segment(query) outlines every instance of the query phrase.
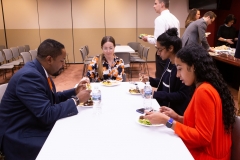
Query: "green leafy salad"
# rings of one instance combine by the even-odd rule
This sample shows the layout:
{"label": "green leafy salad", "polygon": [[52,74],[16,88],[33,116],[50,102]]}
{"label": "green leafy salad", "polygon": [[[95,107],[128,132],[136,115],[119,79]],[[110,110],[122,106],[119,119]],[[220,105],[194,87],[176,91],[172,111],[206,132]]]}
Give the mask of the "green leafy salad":
{"label": "green leafy salad", "polygon": [[153,125],[148,121],[150,120],[144,119],[141,117],[140,116],[139,122],[145,125]]}

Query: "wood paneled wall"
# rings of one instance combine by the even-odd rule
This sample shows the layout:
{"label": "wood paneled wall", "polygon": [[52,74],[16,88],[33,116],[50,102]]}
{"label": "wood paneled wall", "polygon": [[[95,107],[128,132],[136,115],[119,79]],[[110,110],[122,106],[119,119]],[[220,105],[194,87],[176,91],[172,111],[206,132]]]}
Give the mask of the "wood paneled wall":
{"label": "wood paneled wall", "polygon": [[[81,63],[82,61],[79,50],[79,48],[85,45],[89,45],[89,48],[92,55],[101,53],[100,42],[103,36],[110,35],[114,37],[117,43],[125,45],[129,42],[136,41],[140,42],[144,45],[150,47],[149,61],[155,61],[155,47],[137,38],[142,33],[153,34],[154,28],[154,19],[158,16],[153,8],[154,0],[16,0],[2,0],[4,13],[7,41],[8,47],[30,44],[31,49],[36,49],[41,42],[47,38],[55,39],[64,44],[69,56],[70,63]],[[170,11],[179,19],[182,30],[184,27],[184,22],[188,12],[188,0],[171,0],[170,7]],[[5,40],[4,37],[2,17],[0,13],[0,43],[4,44]]]}

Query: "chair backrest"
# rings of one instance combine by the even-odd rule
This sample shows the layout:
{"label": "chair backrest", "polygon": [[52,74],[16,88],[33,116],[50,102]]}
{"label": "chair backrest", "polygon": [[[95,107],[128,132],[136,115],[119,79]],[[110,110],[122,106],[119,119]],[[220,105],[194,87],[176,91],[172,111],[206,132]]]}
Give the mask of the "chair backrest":
{"label": "chair backrest", "polygon": [[25,48],[25,52],[29,52],[30,50],[30,46],[28,45],[24,45]]}
{"label": "chair backrest", "polygon": [[147,61],[149,51],[150,47],[143,47],[143,58]]}
{"label": "chair backrest", "polygon": [[30,50],[29,53],[30,51],[31,58],[32,60],[36,59],[37,55],[37,51],[35,50]]}
{"label": "chair backrest", "polygon": [[126,74],[124,72],[122,75],[122,82],[126,82]]}
{"label": "chair backrest", "polygon": [[31,56],[29,52],[23,52],[19,53],[21,54],[24,64],[25,64],[30,61],[32,60]]}
{"label": "chair backrest", "polygon": [[235,121],[235,123],[233,127],[232,134],[232,140],[231,155],[231,160],[239,160],[240,156],[240,137],[239,139],[240,133],[240,117],[238,116],[236,116]]}
{"label": "chair backrest", "polygon": [[5,57],[3,55],[2,51],[0,51],[0,65],[4,63],[5,59]]}
{"label": "chair backrest", "polygon": [[4,94],[7,87],[8,83],[7,83],[0,85],[0,104],[1,102],[2,98]]}
{"label": "chair backrest", "polygon": [[128,52],[117,52],[114,54],[118,57],[123,59],[124,63],[124,65],[130,64],[130,53]]}
{"label": "chair backrest", "polygon": [[86,47],[85,46],[79,49],[82,57],[83,62],[86,58],[87,54]]}
{"label": "chair backrest", "polygon": [[25,52],[25,47],[23,46],[18,46],[19,53],[24,52]]}
{"label": "chair backrest", "polygon": [[88,45],[86,45],[84,46],[86,51],[87,55],[89,55],[89,49]]}
{"label": "chair backrest", "polygon": [[15,60],[19,58],[20,54],[18,48],[16,47],[11,47],[10,49],[12,52],[13,57]]}
{"label": "chair backrest", "polygon": [[141,44],[139,44],[138,49],[138,54],[140,57],[141,59],[143,56],[143,52],[144,46]]}
{"label": "chair backrest", "polygon": [[135,49],[135,52],[137,52],[140,44],[139,42],[130,42],[126,44],[131,47],[134,51]]}
{"label": "chair backrest", "polygon": [[6,49],[5,45],[0,45],[0,51],[4,52],[3,51],[3,49]]}
{"label": "chair backrest", "polygon": [[11,61],[13,59],[13,55],[11,50],[9,49],[3,49],[3,52],[5,56],[6,61]]}

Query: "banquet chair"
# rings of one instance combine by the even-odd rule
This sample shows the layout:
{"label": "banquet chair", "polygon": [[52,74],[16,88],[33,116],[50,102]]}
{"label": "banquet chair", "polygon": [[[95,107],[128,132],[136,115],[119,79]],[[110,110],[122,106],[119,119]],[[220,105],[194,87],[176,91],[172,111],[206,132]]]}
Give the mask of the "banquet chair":
{"label": "banquet chair", "polygon": [[2,98],[8,85],[8,83],[4,83],[6,84],[1,84],[0,87],[0,104],[2,99]]}
{"label": "banquet chair", "polygon": [[[14,61],[19,61],[17,62],[23,63],[23,60],[20,56],[19,48],[15,47],[11,47],[10,49],[12,52],[13,57]],[[21,47],[20,46],[20,51],[24,51],[25,50]]]}
{"label": "banquet chair", "polygon": [[30,50],[30,46],[28,45],[24,45],[26,53],[27,52],[31,51]]}
{"label": "banquet chair", "polygon": [[19,53],[24,52],[25,52],[25,47],[23,46],[17,46]]}
{"label": "banquet chair", "polygon": [[86,45],[84,46],[86,50],[87,58],[90,59],[91,57],[91,59],[95,56],[91,56],[89,55],[90,51],[89,52],[89,47],[90,46]]}
{"label": "banquet chair", "polygon": [[138,42],[130,42],[126,44],[131,47],[135,52],[138,52],[138,50],[140,43]]}
{"label": "banquet chair", "polygon": [[231,135],[232,137],[231,155],[231,160],[239,160],[240,156],[240,137],[239,139],[240,133],[240,117],[238,116],[236,116],[235,121]]}
{"label": "banquet chair", "polygon": [[124,72],[122,75],[122,82],[126,82],[127,81],[126,78],[126,74]]}
{"label": "banquet chair", "polygon": [[11,64],[13,64],[15,66],[19,66],[21,62],[19,61],[14,60],[12,51],[10,50],[12,49],[3,49],[3,52],[5,56],[6,63]]}
{"label": "banquet chair", "polygon": [[37,55],[37,50],[30,50],[29,53],[30,51],[31,58],[32,60],[36,59]]}
{"label": "banquet chair", "polygon": [[3,52],[3,49],[6,49],[5,45],[0,45],[0,51]]}
{"label": "banquet chair", "polygon": [[79,49],[83,62],[83,69],[82,76],[83,78],[87,70],[88,65],[92,62],[91,61],[90,59],[87,59],[86,53],[87,55],[85,47],[84,47]]}
{"label": "banquet chair", "polygon": [[[124,62],[124,68],[128,69],[129,74],[127,75],[131,75],[131,79],[132,78],[132,74],[130,66],[130,53],[128,52],[118,52],[114,53],[117,57],[122,58]],[[129,76],[128,77],[129,79]]]}
{"label": "banquet chair", "polygon": [[147,65],[148,55],[150,47],[143,47],[143,51],[142,58],[135,58],[133,62],[134,63],[142,63],[143,65],[144,72],[145,74],[147,70],[148,75],[149,77],[148,63]]}
{"label": "banquet chair", "polygon": [[19,54],[21,54],[23,61],[24,65],[25,64],[28,62],[32,60],[31,56],[29,52],[22,52]]}
{"label": "banquet chair", "polygon": [[14,72],[14,65],[9,63],[5,63],[5,59],[1,51],[0,52],[0,62],[1,66],[0,64],[0,70],[4,71],[3,72],[3,79],[6,78],[6,71],[10,69],[12,70],[12,76]]}

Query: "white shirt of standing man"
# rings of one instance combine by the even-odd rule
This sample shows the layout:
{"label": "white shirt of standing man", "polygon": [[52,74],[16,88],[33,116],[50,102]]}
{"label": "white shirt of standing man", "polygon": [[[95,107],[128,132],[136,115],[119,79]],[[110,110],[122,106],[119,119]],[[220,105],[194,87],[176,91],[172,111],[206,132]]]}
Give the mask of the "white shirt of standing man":
{"label": "white shirt of standing man", "polygon": [[155,2],[153,8],[155,9],[156,13],[160,14],[155,20],[155,24],[154,37],[151,37],[145,36],[142,38],[143,40],[144,41],[155,45],[158,37],[163,33],[170,28],[174,28],[174,27],[178,29],[179,36],[180,38],[180,23],[178,19],[172,14],[170,12],[168,8],[166,8],[165,3],[160,0],[155,0]]}

